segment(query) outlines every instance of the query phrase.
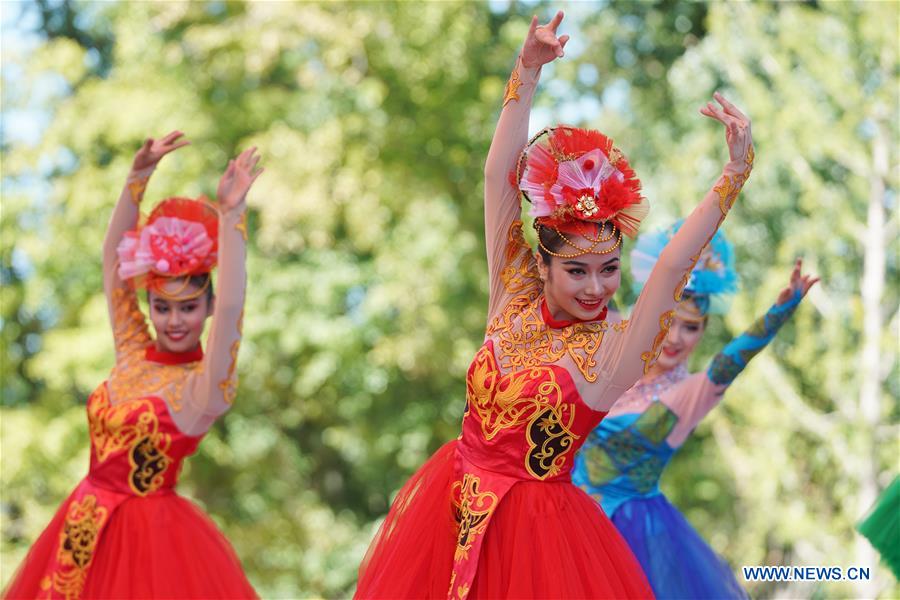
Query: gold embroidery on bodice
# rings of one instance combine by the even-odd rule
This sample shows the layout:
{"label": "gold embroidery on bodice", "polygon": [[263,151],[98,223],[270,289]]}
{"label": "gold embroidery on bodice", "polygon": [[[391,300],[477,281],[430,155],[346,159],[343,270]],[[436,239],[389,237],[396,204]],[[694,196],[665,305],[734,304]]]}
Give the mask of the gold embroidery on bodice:
{"label": "gold embroidery on bodice", "polygon": [[[610,326],[609,322],[577,323],[557,330],[546,325],[541,314],[539,297],[523,305],[513,300],[488,330],[488,335],[496,341],[497,359],[501,367],[506,370],[535,367],[556,363],[567,355],[587,382],[595,382],[597,378],[595,354],[600,348],[604,334]],[[624,329],[627,325],[617,323],[614,327]]]}
{"label": "gold embroidery on bodice", "polygon": [[544,321],[541,311],[542,288],[535,261],[522,233],[522,222],[517,220],[511,224],[507,237],[506,264],[501,273],[506,293],[512,295],[499,315],[492,320],[485,334],[495,340],[496,358],[501,368],[507,370],[537,367],[555,363],[567,356],[588,383],[596,382],[598,376],[595,355],[600,348],[604,334],[610,327],[620,332],[627,328],[628,320],[613,324],[603,321],[588,323],[578,323],[559,329],[550,328]]}
{"label": "gold embroidery on bodice", "polygon": [[505,430],[526,425],[524,432],[529,445],[524,461],[525,470],[536,479],[542,480],[560,473],[573,442],[580,437],[572,432],[576,406],[567,400],[553,368],[546,366],[515,370],[505,375],[500,373],[490,347],[486,345],[481,348],[476,356],[467,381],[467,410],[476,412],[485,441],[489,441]]}
{"label": "gold embroidery on bodice", "polygon": [[88,407],[90,436],[97,460],[102,463],[118,452],[127,451],[130,467],[128,483],[132,491],[139,496],[144,496],[157,490],[163,485],[165,473],[173,461],[168,454],[172,442],[171,435],[160,431],[159,419],[152,401],[148,398],[140,398],[115,405],[110,404],[106,386],[101,385],[89,401]]}
{"label": "gold embroidery on bodice", "polygon": [[152,396],[161,397],[175,413],[182,408],[181,401],[183,388],[192,373],[202,373],[202,362],[173,365],[165,365],[145,360],[146,348],[152,343],[143,314],[140,310],[135,292],[125,288],[115,288],[113,295],[115,338],[117,342],[117,359],[108,381],[110,401],[113,406],[131,399]]}
{"label": "gold embroidery on bodice", "polygon": [[178,412],[182,407],[183,390],[191,375],[202,373],[202,362],[172,365],[156,363],[145,359],[145,349],[135,349],[130,351],[118,361],[111,374],[108,383],[111,402],[114,406],[132,399],[153,396],[162,398],[174,412]]}

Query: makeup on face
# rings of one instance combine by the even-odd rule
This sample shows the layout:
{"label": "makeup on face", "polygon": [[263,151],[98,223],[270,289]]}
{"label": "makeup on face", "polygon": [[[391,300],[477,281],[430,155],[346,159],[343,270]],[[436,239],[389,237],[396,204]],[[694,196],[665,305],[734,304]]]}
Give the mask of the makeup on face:
{"label": "makeup on face", "polygon": [[662,347],[657,363],[658,367],[665,371],[674,368],[688,359],[702,338],[705,330],[704,320],[692,301],[687,300],[677,305],[673,321]]}
{"label": "makeup on face", "polygon": [[[211,312],[210,301],[206,294],[202,294],[197,297],[184,300],[169,299],[152,291],[149,295],[150,311],[150,318],[156,333],[156,345],[159,350],[169,352],[185,352],[193,350],[199,345],[206,319]],[[187,292],[195,291],[188,288]],[[163,292],[167,291],[164,287]]]}
{"label": "makeup on face", "polygon": [[621,280],[619,250],[606,254],[589,254],[572,258],[555,258],[550,264],[544,290],[548,305],[555,318],[562,320],[574,320],[589,321],[598,318],[618,288]]}

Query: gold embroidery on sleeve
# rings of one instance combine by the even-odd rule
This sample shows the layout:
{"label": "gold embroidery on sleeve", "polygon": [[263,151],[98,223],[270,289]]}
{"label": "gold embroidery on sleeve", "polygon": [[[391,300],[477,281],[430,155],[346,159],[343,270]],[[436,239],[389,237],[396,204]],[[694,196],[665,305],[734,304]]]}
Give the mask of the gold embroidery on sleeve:
{"label": "gold embroidery on sleeve", "polygon": [[706,242],[696,254],[690,257],[688,266],[684,272],[682,278],[675,288],[673,297],[676,302],[681,302],[684,290],[690,281],[693,270],[704,251],[707,247],[713,236],[711,235]]}
{"label": "gold embroidery on sleeve", "polygon": [[151,340],[147,327],[145,318],[139,307],[137,296],[133,289],[122,287],[118,287],[113,290],[113,317],[114,335],[117,351],[121,351],[132,345],[138,345],[145,347]]}
{"label": "gold embroidery on sleeve", "polygon": [[540,285],[540,278],[535,261],[530,248],[524,238],[521,220],[516,220],[510,225],[507,236],[505,263],[501,276],[506,291],[511,294],[517,294],[529,289],[538,289]]}
{"label": "gold embroidery on sleeve", "polygon": [[518,101],[519,97],[518,90],[522,83],[518,73],[518,67],[516,66],[512,72],[505,88],[503,105],[504,107],[513,100]]}
{"label": "gold embroidery on sleeve", "polygon": [[240,217],[238,221],[235,225],[235,229],[241,233],[242,237],[245,242],[248,240],[247,221],[247,213],[243,212]]}
{"label": "gold embroidery on sleeve", "polygon": [[232,404],[237,392],[238,379],[235,373],[240,341],[242,334],[243,319],[244,313],[242,308],[237,324],[238,339],[233,342],[230,348],[230,354],[231,360],[226,378],[219,383],[219,388],[222,392],[224,400],[227,404]]}
{"label": "gold embroidery on sleeve", "polygon": [[746,168],[743,172],[730,176],[724,175],[720,178],[720,182],[712,189],[719,194],[719,204],[723,217],[729,212],[737,198],[738,195],[749,176],[752,169],[755,156],[753,146],[751,145],[745,160]]}
{"label": "gold embroidery on sleeve", "polygon": [[141,203],[149,178],[150,177],[142,177],[142,178],[131,181],[126,184],[129,190],[132,202],[137,206]]}
{"label": "gold embroidery on sleeve", "polygon": [[674,318],[674,310],[670,310],[660,315],[660,330],[653,342],[651,348],[647,351],[641,354],[641,359],[644,363],[644,374],[648,373],[653,363],[659,354]]}
{"label": "gold embroidery on sleeve", "polygon": [[239,347],[239,340],[232,343],[230,350],[231,361],[227,375],[225,379],[219,383],[219,388],[222,392],[224,401],[228,404],[232,404],[237,392],[237,378],[234,376]]}

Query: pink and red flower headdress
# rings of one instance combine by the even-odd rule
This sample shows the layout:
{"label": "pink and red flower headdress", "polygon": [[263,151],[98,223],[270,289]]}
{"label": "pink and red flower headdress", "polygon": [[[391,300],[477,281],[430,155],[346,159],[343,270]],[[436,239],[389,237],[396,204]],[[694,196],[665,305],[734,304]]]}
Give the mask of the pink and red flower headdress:
{"label": "pink and red flower headdress", "polygon": [[[517,165],[517,185],[524,198],[532,204],[530,215],[535,217],[535,228],[548,227],[553,229],[580,254],[595,253],[607,253],[619,245],[623,233],[631,238],[635,237],[641,222],[649,211],[649,203],[640,194],[641,184],[622,152],[614,146],[612,140],[598,131],[560,125],[555,127],[546,128],[533,137],[523,151]],[[592,246],[585,249],[570,242],[565,234],[580,235],[588,239]],[[618,238],[614,247],[602,250],[594,250],[600,243],[611,240],[614,236]],[[603,233],[606,223],[614,226],[614,232],[604,238]]]}
{"label": "pink and red flower headdress", "polygon": [[[161,292],[161,285],[169,278],[187,278],[210,273],[217,263],[218,213],[215,207],[204,197],[197,199],[174,197],[160,202],[153,210],[144,224],[126,233],[117,248],[119,259],[119,275],[123,280],[132,279],[135,286]],[[206,286],[192,297],[204,292],[209,283],[207,278]],[[172,299],[183,300],[188,298],[179,296]]]}

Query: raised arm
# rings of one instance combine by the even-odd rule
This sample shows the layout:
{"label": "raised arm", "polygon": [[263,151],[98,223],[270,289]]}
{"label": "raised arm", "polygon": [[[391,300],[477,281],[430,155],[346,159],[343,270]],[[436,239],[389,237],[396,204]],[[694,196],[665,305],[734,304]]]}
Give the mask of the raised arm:
{"label": "raised arm", "polygon": [[508,296],[508,284],[515,275],[510,269],[512,264],[518,264],[524,277],[527,264],[531,259],[530,249],[524,242],[514,243],[521,238],[520,231],[511,231],[512,226],[520,227],[520,206],[517,187],[510,182],[510,176],[515,173],[517,159],[528,141],[529,119],[532,101],[542,66],[561,56],[570,36],[564,35],[557,38],[556,31],[563,18],[563,12],[558,12],[546,26],[538,26],[537,18],[533,17],[527,36],[506,87],[500,116],[495,131],[485,165],[485,231],[490,283],[489,321],[502,309]]}
{"label": "raised arm", "polygon": [[673,447],[680,445],[697,425],[721,400],[726,390],[747,365],[750,360],[768,345],[785,322],[789,319],[808,291],[820,279],[807,275],[801,275],[802,261],[797,259],[788,286],[783,289],[770,309],[743,333],[732,340],[713,358],[707,370],[695,374],[674,389],[671,397],[662,400],[679,415],[679,421],[667,440]]}
{"label": "raised arm", "polygon": [[714,97],[722,105],[721,109],[709,104],[701,109],[701,113],[720,122],[725,126],[730,158],[720,177],[664,249],[638,299],[627,326],[619,331],[611,328],[604,343],[603,356],[600,362],[600,377],[591,396],[591,406],[598,410],[607,410],[623,392],[633,385],[648,370],[658,356],[674,314],[673,310],[690,278],[690,274],[705,247],[729,212],[750,172],[754,159],[749,119],[717,92]]}
{"label": "raised arm", "polygon": [[256,168],[259,158],[252,147],[232,160],[220,181],[217,194],[219,205],[218,275],[212,324],[202,367],[192,378],[186,388],[182,413],[177,416],[179,427],[187,434],[198,435],[207,431],[217,417],[229,409],[236,394],[237,385],[236,364],[241,335],[246,284],[246,195],[252,184],[263,171]]}
{"label": "raised arm", "polygon": [[143,194],[150,176],[163,156],[189,143],[180,131],[174,131],[159,140],[148,138],[134,157],[133,164],[112,214],[103,244],[103,279],[117,355],[137,346],[144,347],[151,341],[144,316],[139,309],[137,298],[131,285],[119,278],[117,249],[125,234],[137,226]]}

